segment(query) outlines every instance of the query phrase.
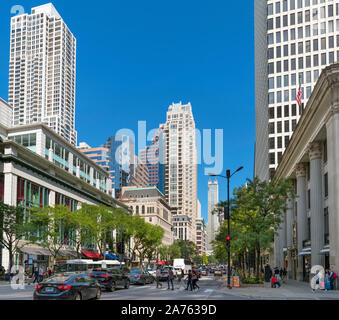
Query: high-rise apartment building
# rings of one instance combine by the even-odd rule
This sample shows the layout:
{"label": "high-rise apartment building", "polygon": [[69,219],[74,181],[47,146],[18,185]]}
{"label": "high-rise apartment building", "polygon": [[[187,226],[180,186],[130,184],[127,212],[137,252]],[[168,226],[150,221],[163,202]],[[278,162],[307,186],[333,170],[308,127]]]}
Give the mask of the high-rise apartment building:
{"label": "high-rise apartment building", "polygon": [[75,91],[76,69],[76,40],[53,5],[49,3],[31,9],[31,14],[26,13],[12,17],[11,22],[10,66],[9,71],[9,91],[8,102],[13,108],[13,125],[17,126],[43,122],[75,147],[77,139],[77,134],[75,130]]}
{"label": "high-rise apartment building", "polygon": [[163,138],[164,166],[164,174],[165,178],[164,185],[164,192],[169,205],[174,209],[174,231],[175,237],[185,240],[189,240],[195,242],[196,238],[197,197],[197,153],[195,135],[195,124],[190,103],[183,105],[181,102],[170,105],[167,114],[167,119],[164,128]]}
{"label": "high-rise apartment building", "polygon": [[[339,59],[339,0],[269,0],[267,1],[255,1],[255,46],[256,118],[255,175],[262,179],[268,179],[272,177],[281,159],[283,153],[297,124],[322,69],[328,65]],[[301,85],[303,92],[302,103],[299,107],[296,101],[296,95]]]}
{"label": "high-rise apartment building", "polygon": [[211,242],[214,240],[220,226],[219,215],[217,211],[216,210],[216,206],[218,205],[219,201],[219,197],[218,182],[216,178],[213,183],[211,179],[209,179],[208,184],[208,216],[207,233],[208,241],[207,246],[207,250],[213,250],[213,246]]}

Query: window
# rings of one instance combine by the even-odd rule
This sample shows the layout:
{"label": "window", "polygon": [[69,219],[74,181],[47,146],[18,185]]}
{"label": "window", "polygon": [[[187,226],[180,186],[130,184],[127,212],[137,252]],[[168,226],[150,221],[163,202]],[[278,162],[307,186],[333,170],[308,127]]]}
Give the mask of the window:
{"label": "window", "polygon": [[327,172],[324,176],[324,196],[327,197],[328,197],[328,174]]}
{"label": "window", "polygon": [[302,54],[303,52],[303,42],[299,42],[298,45],[298,54]]}
{"label": "window", "polygon": [[289,120],[286,120],[284,123],[284,132],[289,132]]}
{"label": "window", "polygon": [[269,138],[269,149],[275,149],[275,138]]}
{"label": "window", "polygon": [[289,105],[285,105],[284,108],[284,117],[289,117]]}
{"label": "window", "polygon": [[269,19],[267,21],[267,30],[272,30],[273,28],[273,18]]}

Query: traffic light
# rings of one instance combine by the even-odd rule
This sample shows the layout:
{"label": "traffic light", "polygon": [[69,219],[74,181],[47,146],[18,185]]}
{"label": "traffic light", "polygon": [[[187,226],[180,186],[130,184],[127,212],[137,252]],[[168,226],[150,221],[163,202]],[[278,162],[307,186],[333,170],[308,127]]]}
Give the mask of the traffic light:
{"label": "traffic light", "polygon": [[230,249],[230,236],[226,236],[226,246],[228,252]]}

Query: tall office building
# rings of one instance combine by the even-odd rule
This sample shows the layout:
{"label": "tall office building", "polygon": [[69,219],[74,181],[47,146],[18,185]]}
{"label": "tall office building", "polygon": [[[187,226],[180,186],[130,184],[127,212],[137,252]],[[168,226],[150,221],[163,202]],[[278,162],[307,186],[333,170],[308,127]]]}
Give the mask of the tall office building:
{"label": "tall office building", "polygon": [[218,182],[216,178],[213,183],[211,179],[209,179],[208,184],[208,214],[207,235],[208,241],[207,246],[207,250],[213,250],[213,246],[211,242],[214,240],[220,226],[219,217],[215,209],[219,202],[219,197]]}
{"label": "tall office building", "polygon": [[162,136],[163,132],[163,124],[160,124],[159,129],[156,131],[151,143],[149,146],[146,146],[146,149],[141,151],[139,156],[142,163],[146,164],[149,174],[149,187],[156,187],[162,192],[164,192],[164,169],[163,162],[161,159],[163,155],[163,145],[162,147],[163,140]]}
{"label": "tall office building", "polygon": [[9,93],[8,102],[13,108],[13,125],[17,126],[43,122],[75,147],[77,139],[77,134],[75,130],[75,89],[76,67],[76,40],[53,5],[50,3],[30,9],[32,14],[27,13],[12,17],[11,22],[11,34],[9,80]]}
{"label": "tall office building", "polygon": [[190,103],[183,105],[181,102],[170,105],[167,114],[167,120],[164,126],[163,140],[164,164],[164,173],[165,177],[164,186],[165,195],[170,206],[173,208],[174,233],[175,237],[181,239],[196,242],[197,193],[197,153],[195,135],[195,124]]}
{"label": "tall office building", "polygon": [[[266,1],[254,1],[255,11],[255,75],[256,89],[255,93],[256,107],[256,134],[255,157],[255,175],[262,179],[268,179],[273,176],[284,151],[297,124],[322,69],[328,65],[339,59],[339,1],[329,0],[270,0]],[[296,101],[296,97],[300,84],[303,90],[302,103],[299,107]]]}
{"label": "tall office building", "polygon": [[1,98],[0,99],[0,125],[7,126],[5,127],[9,128],[13,125],[12,124],[13,108],[7,102]]}
{"label": "tall office building", "polygon": [[109,138],[106,143],[105,146],[109,151],[110,160],[109,165],[109,171],[111,176],[112,182],[112,189],[115,189],[115,194],[117,198],[120,198],[122,194],[122,187],[130,186],[132,182],[131,178],[133,174],[133,170],[135,151],[134,142],[129,136],[125,135],[114,135]]}

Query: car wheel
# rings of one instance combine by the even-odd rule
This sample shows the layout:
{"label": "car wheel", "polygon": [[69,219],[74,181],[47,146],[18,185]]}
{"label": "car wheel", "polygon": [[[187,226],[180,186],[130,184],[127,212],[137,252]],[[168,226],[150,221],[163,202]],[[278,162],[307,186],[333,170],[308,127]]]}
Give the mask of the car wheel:
{"label": "car wheel", "polygon": [[113,280],[110,287],[109,286],[109,291],[112,292],[114,292],[116,288],[116,284]]}
{"label": "car wheel", "polygon": [[76,293],[74,301],[75,300],[82,300],[82,297],[80,293]]}
{"label": "car wheel", "polygon": [[95,299],[98,300],[101,298],[101,290],[102,289],[98,288],[97,293]]}
{"label": "car wheel", "polygon": [[143,285],[147,284],[146,283],[146,280],[144,278],[142,284]]}
{"label": "car wheel", "polygon": [[125,289],[129,289],[130,283],[130,281],[128,280],[126,280],[125,285]]}

